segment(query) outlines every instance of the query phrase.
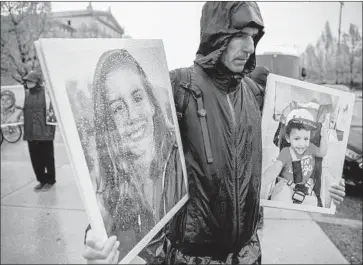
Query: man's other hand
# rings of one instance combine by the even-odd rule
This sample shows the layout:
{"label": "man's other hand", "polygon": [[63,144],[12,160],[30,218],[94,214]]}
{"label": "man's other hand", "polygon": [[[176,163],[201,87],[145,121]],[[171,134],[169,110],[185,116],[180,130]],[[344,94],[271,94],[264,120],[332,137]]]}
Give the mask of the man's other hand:
{"label": "man's other hand", "polygon": [[270,71],[269,70],[269,69],[263,66],[257,66],[253,72],[251,73],[250,74],[250,78],[256,82],[264,88],[266,87],[267,77]]}

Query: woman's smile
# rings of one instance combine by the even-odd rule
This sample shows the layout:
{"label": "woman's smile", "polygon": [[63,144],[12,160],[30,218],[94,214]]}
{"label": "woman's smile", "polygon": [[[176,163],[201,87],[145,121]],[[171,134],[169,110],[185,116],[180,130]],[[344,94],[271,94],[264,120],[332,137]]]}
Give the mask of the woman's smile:
{"label": "woman's smile", "polygon": [[143,121],[132,125],[126,126],[124,135],[126,140],[130,140],[134,142],[142,140],[144,138],[147,127],[147,121]]}

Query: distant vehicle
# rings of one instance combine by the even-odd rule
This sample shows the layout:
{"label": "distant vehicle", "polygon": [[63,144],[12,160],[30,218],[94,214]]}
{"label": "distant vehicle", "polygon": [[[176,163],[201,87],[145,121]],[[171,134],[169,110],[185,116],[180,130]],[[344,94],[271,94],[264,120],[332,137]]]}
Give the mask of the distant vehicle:
{"label": "distant vehicle", "polygon": [[[351,125],[345,157],[345,161],[343,171],[343,176],[347,185],[357,187],[363,191],[363,172],[362,149],[362,97],[356,97]],[[336,89],[343,91],[350,92],[350,90],[347,86],[343,85],[331,84],[323,84],[323,85]]]}
{"label": "distant vehicle", "polygon": [[363,192],[363,174],[362,141],[362,98],[356,98],[354,107],[353,114],[347,148],[343,172],[343,176],[346,180],[346,184],[358,187]]}
{"label": "distant vehicle", "polygon": [[283,46],[275,46],[270,50],[261,54],[256,55],[257,66],[263,66],[269,69],[270,73],[300,80],[306,78],[306,69],[300,66],[300,60],[299,55],[296,49],[291,47]]}

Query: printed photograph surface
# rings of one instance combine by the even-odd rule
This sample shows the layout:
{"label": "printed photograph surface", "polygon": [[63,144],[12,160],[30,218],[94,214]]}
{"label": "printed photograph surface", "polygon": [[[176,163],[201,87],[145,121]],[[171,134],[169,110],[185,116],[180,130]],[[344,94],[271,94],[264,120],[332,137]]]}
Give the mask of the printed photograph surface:
{"label": "printed photograph surface", "polygon": [[48,89],[45,90],[46,106],[46,123],[47,125],[51,125],[55,126],[57,125],[57,121],[55,113],[53,106],[53,105],[50,98]]}
{"label": "printed photograph surface", "polygon": [[41,39],[37,44],[37,52],[41,58],[41,64],[62,135],[65,140],[80,191],[91,225],[99,231],[105,231],[108,237],[116,235],[120,243],[120,263],[128,263],[137,255],[147,262],[152,262],[153,256],[157,251],[155,242],[162,239],[163,227],[188,199],[184,158],[164,50],[161,41],[131,40],[103,40],[99,39],[85,40],[61,40]]}
{"label": "printed photograph surface", "polygon": [[335,210],[328,190],[332,183],[339,183],[342,173],[353,110],[355,96],[351,93],[309,83],[276,75],[270,74],[267,82],[265,102],[262,121],[263,155],[261,198],[262,205],[274,207],[335,214]]}
{"label": "printed photograph surface", "polygon": [[1,128],[6,128],[4,127],[23,125],[24,123],[24,118],[23,109],[25,93],[24,92],[24,87],[20,85],[16,86],[3,86],[1,89]]}

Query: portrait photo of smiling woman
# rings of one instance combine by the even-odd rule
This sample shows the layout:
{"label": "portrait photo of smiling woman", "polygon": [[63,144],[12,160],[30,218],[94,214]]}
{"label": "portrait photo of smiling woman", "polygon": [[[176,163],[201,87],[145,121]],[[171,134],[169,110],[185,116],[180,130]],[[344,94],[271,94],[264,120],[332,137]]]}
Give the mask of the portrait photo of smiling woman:
{"label": "portrait photo of smiling woman", "polygon": [[130,238],[129,242],[121,240],[119,249],[120,253],[127,253],[134,244],[138,241],[165,215],[166,211],[175,205],[174,196],[182,196],[186,191],[181,177],[182,169],[175,167],[176,161],[179,157],[174,128],[170,127],[167,122],[160,105],[153,92],[153,88],[144,71],[136,60],[125,49],[106,51],[100,58],[96,68],[93,84],[93,99],[95,135],[99,165],[99,174],[96,178],[97,194],[104,211],[104,221],[108,235],[115,235],[119,238]]}
{"label": "portrait photo of smiling woman", "polygon": [[173,94],[163,46],[161,40],[83,39],[41,39],[36,46],[49,89],[52,102],[62,136],[65,141],[77,184],[88,218],[89,222],[84,224],[83,235],[91,233],[106,238],[116,235],[118,242],[118,262],[128,263],[137,256],[149,264],[154,263],[159,250],[157,246],[165,239],[167,225],[188,199],[185,163],[173,98]]}

